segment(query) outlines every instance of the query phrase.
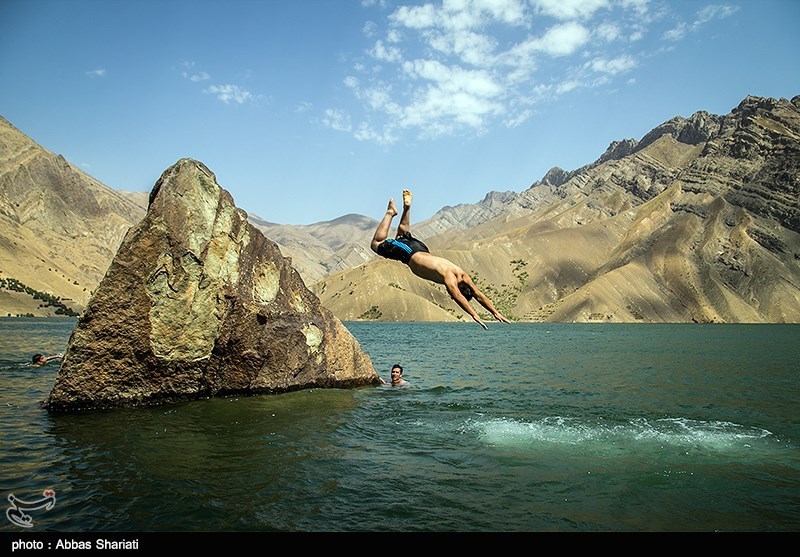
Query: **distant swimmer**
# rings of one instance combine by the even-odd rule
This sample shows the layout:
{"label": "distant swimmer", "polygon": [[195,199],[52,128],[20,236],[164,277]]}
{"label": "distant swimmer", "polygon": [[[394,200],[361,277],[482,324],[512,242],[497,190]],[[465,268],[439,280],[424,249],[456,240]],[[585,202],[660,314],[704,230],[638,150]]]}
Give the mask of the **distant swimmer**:
{"label": "distant swimmer", "polygon": [[49,356],[45,356],[42,354],[35,354],[32,358],[32,360],[29,366],[34,367],[38,367],[46,364],[51,360],[63,358],[63,354],[58,354]]}
{"label": "distant swimmer", "polygon": [[[391,374],[390,385],[394,387],[401,386],[405,386],[409,384],[409,382],[403,379],[403,367],[399,364],[394,364],[391,369]],[[387,384],[385,380],[381,379],[383,384]]]}
{"label": "distant swimmer", "polygon": [[452,299],[478,323],[485,329],[488,328],[469,303],[473,297],[498,320],[505,323],[510,323],[493,305],[491,301],[477,288],[468,274],[455,264],[444,258],[432,255],[425,244],[410,234],[410,208],[412,193],[406,188],[403,192],[403,211],[395,240],[388,238],[392,220],[398,214],[393,199],[390,199],[386,212],[378,226],[371,243],[371,250],[385,258],[397,260],[407,264],[414,274],[424,279],[444,285]]}

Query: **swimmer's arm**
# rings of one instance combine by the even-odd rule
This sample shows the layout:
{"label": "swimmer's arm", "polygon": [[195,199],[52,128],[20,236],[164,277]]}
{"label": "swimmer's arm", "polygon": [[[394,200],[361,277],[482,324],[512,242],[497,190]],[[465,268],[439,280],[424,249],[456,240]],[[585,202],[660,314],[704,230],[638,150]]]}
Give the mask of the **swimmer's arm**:
{"label": "swimmer's arm", "polygon": [[496,309],[492,303],[481,291],[474,287],[474,290],[475,299],[494,316],[498,320],[505,323],[509,323],[508,319],[507,319]]}
{"label": "swimmer's arm", "polygon": [[466,299],[461,293],[457,285],[457,282],[455,278],[451,278],[445,281],[445,285],[449,294],[458,305],[471,316],[473,320],[482,326],[486,330],[488,328],[475,311]]}

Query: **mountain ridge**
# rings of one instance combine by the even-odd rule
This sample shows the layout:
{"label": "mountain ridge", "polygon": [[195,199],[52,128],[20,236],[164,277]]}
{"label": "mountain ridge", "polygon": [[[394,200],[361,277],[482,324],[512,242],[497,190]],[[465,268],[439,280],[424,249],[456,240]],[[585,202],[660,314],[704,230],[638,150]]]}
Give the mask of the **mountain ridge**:
{"label": "mountain ridge", "polygon": [[[0,117],[0,262],[0,278],[7,283],[11,278],[34,292],[46,294],[60,300],[74,312],[80,312],[103,275],[127,230],[144,216],[144,210],[137,204],[93,178],[64,158],[45,149],[26,136],[4,118]],[[0,288],[0,315],[24,315],[55,316],[58,307],[43,305],[41,299],[23,292]]]}
{"label": "mountain ridge", "polygon": [[[798,322],[800,318],[800,237],[797,230],[800,159],[800,100],[746,98],[725,117],[699,111],[689,118],[677,117],[649,131],[640,141],[613,142],[599,160],[569,173],[556,168],[517,196],[505,200],[510,210],[473,226],[468,235],[445,229],[428,244],[478,277],[484,286],[499,302],[505,315],[521,320],[543,321]],[[464,319],[440,288],[421,281],[410,281],[403,266],[371,264],[325,280],[318,287],[322,299],[344,319],[415,320],[420,318],[384,286],[391,283],[445,310],[442,319]]]}
{"label": "mountain ridge", "polygon": [[[443,207],[430,218],[412,225],[412,230],[436,252],[462,265],[513,319],[530,321],[800,322],[800,239],[800,209],[798,203],[800,164],[800,96],[789,100],[749,96],[722,117],[699,110],[687,118],[677,116],[653,128],[640,139],[616,140],[593,162],[572,171],[554,167],[523,191],[490,191],[478,202]],[[37,146],[3,119],[0,123],[0,250],[0,255],[16,252],[16,266],[3,265],[0,278],[23,274],[29,260],[39,261],[28,277],[34,287],[71,300],[73,309],[80,310],[82,297],[74,282],[91,292],[127,229],[145,212],[147,193],[114,191],[56,155]],[[315,292],[341,320],[459,320],[465,318],[442,289],[412,276],[403,265],[376,257],[368,247],[378,221],[363,215],[351,214],[311,225],[282,225],[249,214],[249,221],[277,243]],[[78,182],[87,184],[88,199],[77,204],[79,219],[61,202],[56,204],[67,216],[54,219],[28,190],[45,191],[44,178],[52,180],[52,192],[39,193],[49,201],[60,193],[79,194]],[[91,257],[70,267],[64,262],[57,272],[42,272],[42,267],[76,246]],[[0,316],[9,313],[8,290],[0,288]],[[110,218],[110,227],[93,220],[99,206]],[[59,250],[49,252],[33,240],[37,235]]]}

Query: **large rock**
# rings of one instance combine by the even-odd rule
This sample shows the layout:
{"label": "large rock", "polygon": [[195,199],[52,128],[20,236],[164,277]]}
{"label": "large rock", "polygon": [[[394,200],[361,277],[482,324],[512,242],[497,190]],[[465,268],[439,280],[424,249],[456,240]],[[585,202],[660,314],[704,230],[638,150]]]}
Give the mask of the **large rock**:
{"label": "large rock", "polygon": [[230,194],[219,186],[213,173],[200,162],[184,158],[165,171],[151,192],[148,212],[139,225],[129,231],[110,267],[72,333],[64,359],[45,407],[56,410],[108,407],[181,400],[238,393],[273,393],[312,387],[357,387],[381,382],[371,362],[352,335],[306,287],[299,275],[276,245],[248,222],[246,213],[236,208]]}

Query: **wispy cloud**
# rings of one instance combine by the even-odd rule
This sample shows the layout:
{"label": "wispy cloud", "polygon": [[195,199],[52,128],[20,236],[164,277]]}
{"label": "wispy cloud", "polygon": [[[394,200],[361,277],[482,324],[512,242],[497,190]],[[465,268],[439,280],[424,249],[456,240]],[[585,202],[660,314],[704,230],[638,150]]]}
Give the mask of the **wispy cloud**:
{"label": "wispy cloud", "polygon": [[198,71],[194,70],[196,63],[194,62],[187,61],[182,64],[184,70],[181,74],[184,78],[194,82],[203,81],[210,79],[210,75],[204,71]]}
{"label": "wispy cloud", "polygon": [[698,27],[714,19],[722,19],[733,15],[739,10],[739,6],[725,5],[710,5],[703,8],[697,12],[697,16],[693,26]]}
{"label": "wispy cloud", "polygon": [[662,37],[673,40],[707,22],[734,14],[735,6],[710,5],[696,12],[695,20],[666,32],[670,5],[652,0],[448,0],[388,7],[381,3],[365,0],[362,4],[372,8],[370,21],[362,28],[368,44],[362,55],[352,60],[352,71],[342,81],[353,95],[354,105],[328,108],[320,121],[330,128],[351,134],[359,140],[392,143],[409,131],[427,139],[456,133],[481,134],[495,126],[518,126],[537,112],[536,106],[583,88],[616,87],[637,82],[634,74],[659,47],[648,43],[651,53],[642,46],[645,38]]}
{"label": "wispy cloud", "polygon": [[90,77],[105,77],[107,72],[105,68],[99,68],[91,70],[85,72],[86,75]]}
{"label": "wispy cloud", "polygon": [[254,100],[254,97],[251,92],[236,85],[230,84],[226,84],[222,85],[210,85],[204,92],[212,95],[226,104],[234,103],[239,104]]}
{"label": "wispy cloud", "polygon": [[[247,89],[241,86],[234,84],[210,84],[201,92],[211,95],[226,104],[242,104],[256,100],[257,97]],[[196,69],[196,63],[191,61],[187,61],[182,64],[183,70],[181,74],[183,78],[196,83],[210,81],[211,77],[208,72]]]}
{"label": "wispy cloud", "polygon": [[591,18],[598,10],[609,7],[611,3],[609,0],[533,0],[533,4],[539,13],[559,19],[563,20],[586,19]]}
{"label": "wispy cloud", "polygon": [[739,10],[739,6],[725,5],[708,5],[697,11],[694,20],[690,22],[679,21],[675,26],[667,31],[663,35],[665,39],[675,41],[683,39],[688,33],[695,32],[711,21],[718,19],[723,19],[731,16]]}
{"label": "wispy cloud", "polygon": [[339,131],[344,131],[348,132],[352,130],[349,116],[348,116],[340,111],[332,109],[326,109],[323,120],[324,124],[333,129]]}
{"label": "wispy cloud", "polygon": [[626,72],[632,69],[636,66],[636,61],[629,55],[624,55],[612,59],[596,58],[586,64],[585,67],[595,72],[613,75]]}
{"label": "wispy cloud", "polygon": [[206,72],[202,71],[198,73],[190,75],[185,75],[189,80],[194,82],[205,81],[210,79],[210,75]]}

